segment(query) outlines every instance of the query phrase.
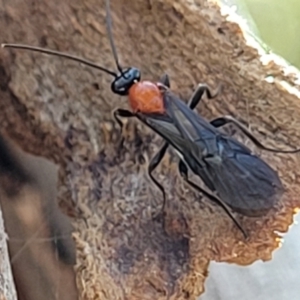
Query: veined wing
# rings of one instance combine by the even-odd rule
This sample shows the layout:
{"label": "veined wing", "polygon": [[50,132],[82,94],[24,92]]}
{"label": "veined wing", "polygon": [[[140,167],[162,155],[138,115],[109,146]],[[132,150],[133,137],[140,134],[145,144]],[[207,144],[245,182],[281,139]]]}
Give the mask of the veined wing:
{"label": "veined wing", "polygon": [[[165,95],[166,108],[170,118],[173,119],[177,129],[186,140],[194,142],[189,155],[184,158],[195,173],[198,174],[211,190],[215,190],[221,199],[233,208],[247,215],[260,215],[265,213],[265,211],[273,207],[280,198],[283,192],[283,187],[277,173],[267,164],[261,159],[251,153],[250,149],[245,146],[233,138],[222,133],[191,109],[177,97],[168,92]],[[201,161],[201,170],[195,168],[195,161]],[[200,158],[196,157],[201,153]]]}
{"label": "veined wing", "polygon": [[208,156],[221,152],[223,150],[218,148],[218,140],[223,139],[228,140],[227,151],[238,151],[246,153],[251,153],[250,149],[235,139],[223,133],[208,122],[208,121],[201,117],[196,112],[192,110],[181,100],[175,95],[169,91],[165,91],[165,99],[166,109],[170,118],[174,120],[178,130],[186,139],[192,140],[202,148],[205,147],[208,151]]}
{"label": "veined wing", "polygon": [[167,141],[177,150],[181,153],[184,153],[188,151],[188,149],[195,147],[195,146],[192,140],[189,140],[183,137],[177,128],[172,118],[170,118],[166,113],[165,115],[159,114],[150,114],[136,113],[137,117],[144,123],[157,133]]}

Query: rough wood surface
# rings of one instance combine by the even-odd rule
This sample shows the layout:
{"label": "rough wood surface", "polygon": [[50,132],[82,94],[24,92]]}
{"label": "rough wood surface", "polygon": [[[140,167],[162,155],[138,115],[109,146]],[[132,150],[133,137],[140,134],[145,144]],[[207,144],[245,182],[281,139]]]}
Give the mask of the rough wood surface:
{"label": "rough wood surface", "polygon": [[7,300],[16,300],[17,298],[14,281],[13,279],[11,267],[8,253],[7,242],[7,235],[5,231],[3,221],[1,208],[0,211],[0,299]]}
{"label": "rough wood surface", "polygon": [[[77,284],[83,299],[164,299],[193,299],[202,292],[210,260],[248,264],[258,259],[269,260],[272,252],[279,244],[278,235],[272,231],[285,232],[291,223],[294,209],[300,205],[299,163],[297,155],[261,153],[262,157],[279,172],[286,189],[281,208],[276,209],[264,218],[256,219],[236,216],[252,237],[247,242],[220,208],[212,206],[182,183],[172,156],[168,156],[154,175],[160,179],[168,194],[166,232],[161,223],[152,221],[151,214],[159,209],[162,201],[161,195],[146,175],[147,163],[161,142],[152,132],[134,121],[127,124],[125,150],[117,153],[117,142],[121,138],[112,117],[114,107],[127,107],[126,100],[110,93],[110,77],[72,62],[23,51],[10,51],[3,49],[0,55],[1,62],[0,117],[1,131],[9,135],[26,151],[49,158],[60,166],[59,199],[65,210],[74,216],[75,238],[77,245]],[[188,1],[184,0],[132,1],[112,0],[111,5],[115,40],[122,64],[138,66],[146,79],[156,80],[166,71],[170,76],[172,89],[186,100],[199,82],[205,82],[214,88],[223,83],[224,91],[218,99],[203,103],[199,110],[206,119],[228,114],[249,122],[253,133],[268,146],[286,148],[300,144],[300,125],[299,76],[265,55],[263,64],[258,50],[246,44],[241,28],[234,22],[229,22],[215,3],[203,0]],[[106,33],[103,0],[41,1],[1,0],[0,36],[3,42],[16,42],[49,47],[86,57],[112,69],[114,64]],[[272,74],[273,83],[264,79]]]}

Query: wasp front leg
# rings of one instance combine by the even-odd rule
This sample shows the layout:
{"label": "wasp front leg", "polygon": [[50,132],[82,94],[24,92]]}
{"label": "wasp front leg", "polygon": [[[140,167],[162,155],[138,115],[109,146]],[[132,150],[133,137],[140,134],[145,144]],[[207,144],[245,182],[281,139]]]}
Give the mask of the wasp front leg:
{"label": "wasp front leg", "polygon": [[121,139],[119,144],[119,148],[120,150],[123,146],[124,142],[124,138],[122,134],[124,124],[123,123],[120,118],[120,117],[125,118],[130,118],[135,117],[135,114],[129,111],[130,110],[120,109],[116,109],[113,113],[113,115],[116,121],[120,127],[121,129]]}

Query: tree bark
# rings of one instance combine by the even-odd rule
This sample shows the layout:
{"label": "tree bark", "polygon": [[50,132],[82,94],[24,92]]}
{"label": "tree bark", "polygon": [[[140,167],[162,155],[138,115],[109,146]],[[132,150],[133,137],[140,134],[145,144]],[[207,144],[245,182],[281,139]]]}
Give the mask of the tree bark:
{"label": "tree bark", "polygon": [[[285,232],[291,223],[295,208],[299,207],[300,179],[299,162],[296,155],[258,153],[280,174],[286,190],[280,207],[260,219],[236,216],[251,236],[246,242],[224,212],[187,187],[177,173],[176,161],[171,154],[167,156],[155,174],[167,191],[166,231],[160,222],[153,221],[151,216],[161,208],[162,195],[147,177],[147,164],[161,143],[161,139],[134,120],[127,122],[124,134],[126,138],[123,150],[118,151],[119,129],[112,117],[112,111],[117,107],[128,108],[125,99],[112,94],[108,75],[63,59],[28,52],[2,49],[0,56],[1,64],[0,116],[1,132],[13,139],[26,151],[49,159],[60,166],[58,196],[64,211],[73,215],[74,235],[77,246],[77,283],[82,299],[167,299],[193,299],[204,291],[203,286],[210,260],[233,262],[244,265],[259,259],[270,260],[272,251],[279,246],[278,232]],[[277,61],[275,56],[263,53],[243,32],[232,14],[230,20],[222,15],[217,4],[203,0],[192,1],[180,0],[137,1],[111,0],[114,39],[122,66],[137,66],[142,70],[143,78],[155,81],[165,72],[170,75],[172,90],[187,100],[199,82],[204,82],[213,88],[223,84],[222,96],[201,105],[199,113],[207,119],[228,114],[250,123],[253,134],[269,146],[287,149],[300,144],[300,127],[299,74],[287,68],[285,62]],[[83,56],[112,70],[116,69],[106,32],[104,1],[89,0],[85,1],[41,1],[1,0],[0,34],[3,42],[22,43],[45,47]],[[240,133],[235,133],[238,140],[245,141]],[[246,141],[247,146],[257,150]]]}

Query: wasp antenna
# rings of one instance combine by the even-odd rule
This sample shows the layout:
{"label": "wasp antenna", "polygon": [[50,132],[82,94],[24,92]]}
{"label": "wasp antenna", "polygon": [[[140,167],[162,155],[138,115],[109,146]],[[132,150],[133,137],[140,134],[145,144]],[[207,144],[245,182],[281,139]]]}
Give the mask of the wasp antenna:
{"label": "wasp antenna", "polygon": [[43,53],[45,54],[57,56],[65,58],[82,63],[89,66],[100,70],[114,77],[118,77],[116,73],[107,69],[88,60],[72,55],[58,51],[31,46],[27,45],[19,44],[1,44],[2,49],[3,48],[13,48],[27,50]]}
{"label": "wasp antenna", "polygon": [[119,72],[123,75],[123,71],[121,66],[120,66],[116,49],[113,38],[112,29],[112,20],[110,10],[110,1],[108,0],[106,0],[106,23],[108,35],[111,47],[116,65]]}

